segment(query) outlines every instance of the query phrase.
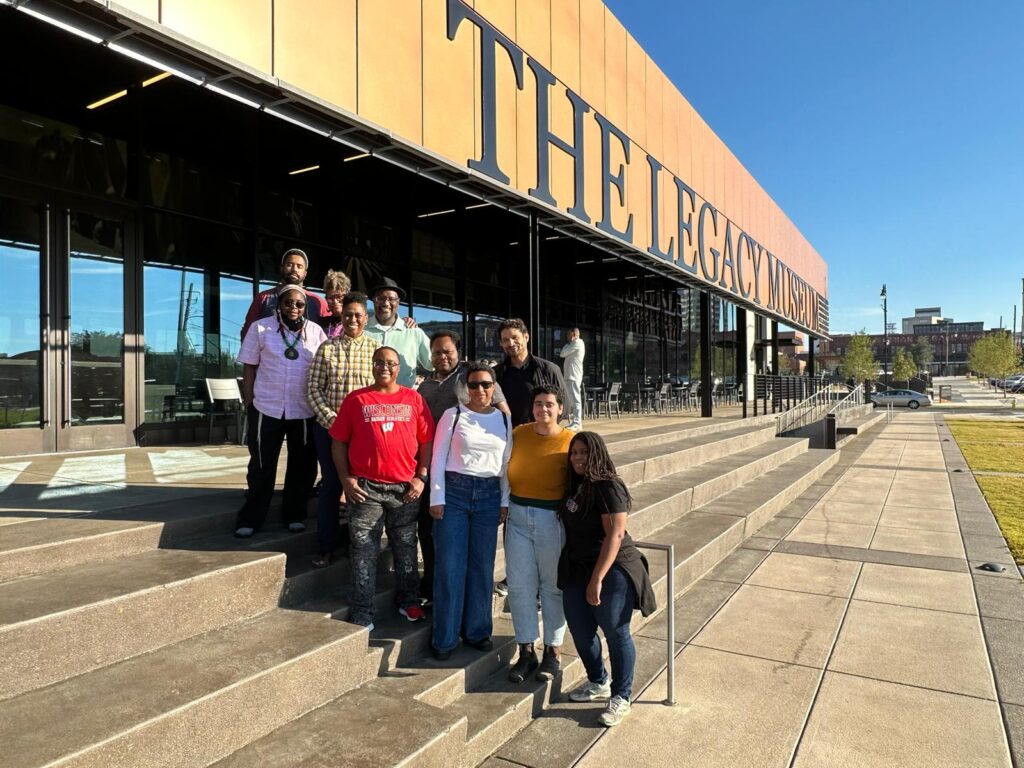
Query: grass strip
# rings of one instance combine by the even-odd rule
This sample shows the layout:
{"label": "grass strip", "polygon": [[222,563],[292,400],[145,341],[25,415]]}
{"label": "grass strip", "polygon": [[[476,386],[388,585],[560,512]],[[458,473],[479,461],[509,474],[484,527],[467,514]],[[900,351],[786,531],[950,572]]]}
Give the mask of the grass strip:
{"label": "grass strip", "polygon": [[1014,557],[1017,564],[1024,564],[1024,477],[975,476],[977,481],[992,511]]}

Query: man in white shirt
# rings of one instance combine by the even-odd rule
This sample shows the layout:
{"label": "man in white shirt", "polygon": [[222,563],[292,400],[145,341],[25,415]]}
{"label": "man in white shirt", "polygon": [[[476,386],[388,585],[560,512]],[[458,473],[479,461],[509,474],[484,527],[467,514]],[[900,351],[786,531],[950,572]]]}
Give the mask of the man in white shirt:
{"label": "man in white shirt", "polygon": [[582,405],[581,392],[583,380],[583,366],[585,355],[585,345],[580,336],[579,328],[572,328],[567,335],[568,341],[561,349],[560,355],[563,359],[566,394],[565,411],[569,420],[567,428],[574,431],[579,431],[582,427]]}

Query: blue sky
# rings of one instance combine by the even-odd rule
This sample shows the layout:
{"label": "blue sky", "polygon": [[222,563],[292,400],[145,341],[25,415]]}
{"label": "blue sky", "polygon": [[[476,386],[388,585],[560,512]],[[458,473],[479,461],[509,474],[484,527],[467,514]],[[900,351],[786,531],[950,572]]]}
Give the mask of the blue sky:
{"label": "blue sky", "polygon": [[1011,324],[1014,303],[1021,326],[1021,279],[1024,275],[1024,239],[1018,231],[1024,212],[1024,2],[1006,0],[969,3],[946,0],[771,0],[605,0],[608,6],[817,249],[829,265],[831,332],[882,331],[881,284],[888,283],[890,323],[912,314],[915,307],[939,306],[958,321],[984,320],[986,328]]}

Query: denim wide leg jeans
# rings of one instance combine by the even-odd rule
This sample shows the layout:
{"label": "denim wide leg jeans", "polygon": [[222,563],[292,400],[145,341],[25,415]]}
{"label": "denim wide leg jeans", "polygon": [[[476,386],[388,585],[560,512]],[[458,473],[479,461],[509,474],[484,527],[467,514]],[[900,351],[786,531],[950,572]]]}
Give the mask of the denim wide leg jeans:
{"label": "denim wide leg jeans", "polygon": [[534,643],[539,637],[539,628],[536,600],[540,595],[545,645],[562,646],[566,625],[561,592],[557,585],[558,562],[565,542],[564,528],[555,511],[538,507],[524,506],[512,502],[509,508],[505,541],[506,570],[509,593],[509,601],[517,643]]}
{"label": "denim wide leg jeans", "polygon": [[492,591],[501,498],[499,477],[478,477],[446,471],[445,480],[445,506],[442,520],[434,520],[433,535],[435,554],[434,578],[433,645],[438,651],[450,651],[458,645],[460,633],[467,642],[476,642],[492,636]]}

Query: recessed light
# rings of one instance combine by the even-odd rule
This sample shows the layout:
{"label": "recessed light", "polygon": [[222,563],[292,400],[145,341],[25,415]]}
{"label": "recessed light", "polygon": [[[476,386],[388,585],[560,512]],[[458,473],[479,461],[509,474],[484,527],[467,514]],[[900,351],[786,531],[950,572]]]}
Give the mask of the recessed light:
{"label": "recessed light", "polygon": [[287,174],[292,176],[301,174],[317,170],[321,167],[319,165],[315,165],[291,171]]}
{"label": "recessed light", "polygon": [[370,157],[370,153],[360,153],[343,159],[343,162],[348,162]]}
{"label": "recessed light", "polygon": [[103,98],[91,104],[87,105],[87,110],[93,110],[126,96],[128,92],[127,90],[122,90]]}
{"label": "recessed light", "polygon": [[417,215],[418,218],[424,218],[442,215],[454,213],[456,209],[447,209],[445,210],[441,210]]}
{"label": "recessed light", "polygon": [[168,78],[172,76],[172,73],[168,71],[165,71],[161,73],[142,82],[142,87],[144,88],[154,84]]}

